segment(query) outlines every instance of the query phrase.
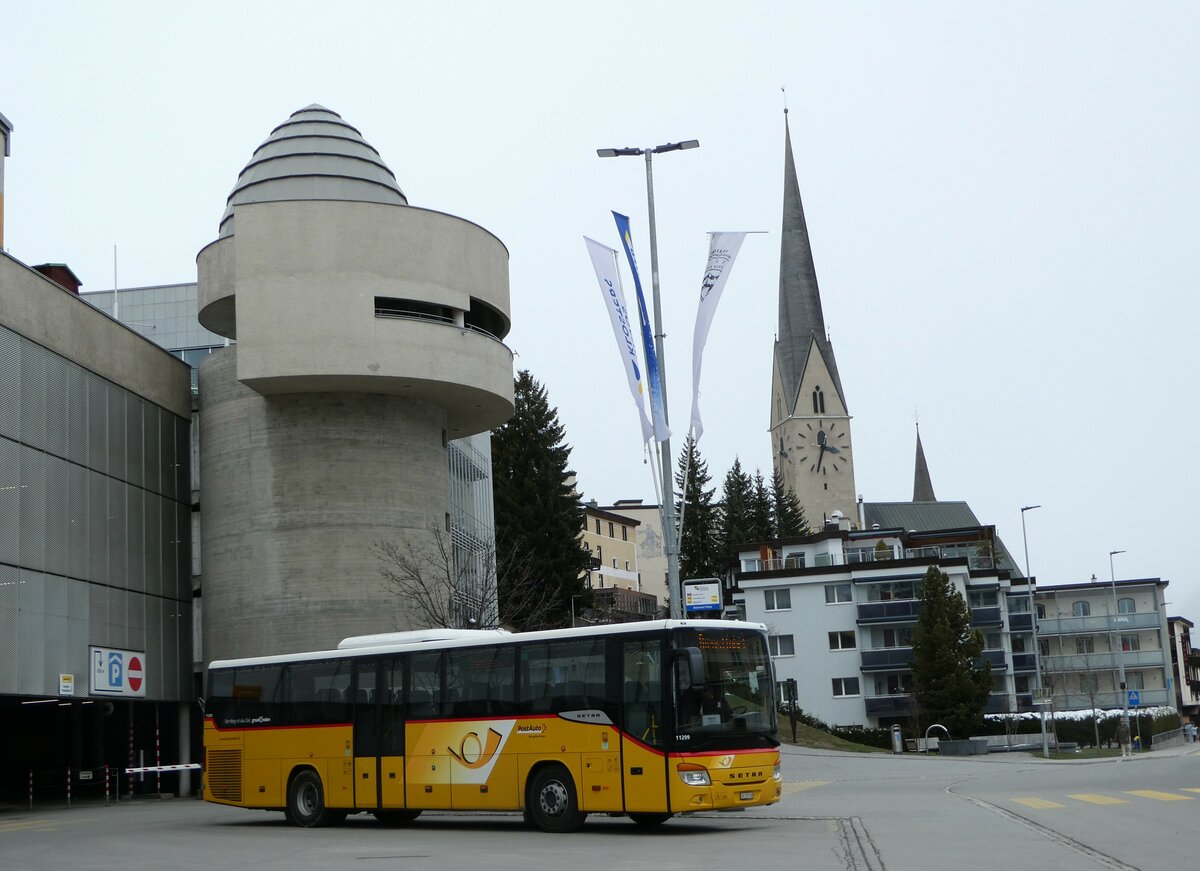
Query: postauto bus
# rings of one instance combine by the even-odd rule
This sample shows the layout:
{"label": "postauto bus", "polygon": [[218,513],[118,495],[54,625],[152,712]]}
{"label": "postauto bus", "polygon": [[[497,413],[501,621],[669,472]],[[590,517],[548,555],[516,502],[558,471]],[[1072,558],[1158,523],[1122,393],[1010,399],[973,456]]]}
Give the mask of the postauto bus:
{"label": "postauto bus", "polygon": [[280,811],[296,826],[339,824],[351,813],[370,813],[386,825],[411,822],[425,810],[523,811],[527,823],[549,832],[576,831],[589,813],[627,815],[639,825],[658,825],[676,814],[764,806],[780,801],[781,781],[775,690],[764,625],[730,621],[674,620],[512,634],[503,631],[437,630],[347,638],[336,650],[212,662],[205,705],[205,799],[222,804]]}

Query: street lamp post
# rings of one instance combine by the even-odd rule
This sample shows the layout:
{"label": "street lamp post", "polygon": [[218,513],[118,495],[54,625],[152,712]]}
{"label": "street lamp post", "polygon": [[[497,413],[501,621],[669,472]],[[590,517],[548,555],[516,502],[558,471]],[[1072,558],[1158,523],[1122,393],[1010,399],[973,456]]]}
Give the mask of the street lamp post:
{"label": "street lamp post", "polygon": [[[667,385],[660,297],[652,161],[653,154],[697,148],[699,144],[698,140],[685,141],[643,148],[597,149],[598,156],[607,157],[645,155],[650,242],[652,289],[655,336],[655,351],[658,359],[664,415],[667,415]],[[672,457],[669,437],[663,440],[660,457],[662,488],[662,512],[664,547],[668,563],[668,590],[670,602],[670,616],[674,619],[682,619],[682,594],[679,575],[679,545],[675,522]]]}
{"label": "street lamp post", "polygon": [[[1041,505],[1031,505],[1020,508],[1021,516],[1026,575],[1026,582],[1031,623],[1033,652],[1035,657],[1035,692],[1039,694],[1043,693],[1039,642],[1037,632],[1037,616],[1033,593],[1033,581],[1029,567],[1029,557],[1025,516],[1026,511],[1038,509]],[[1049,757],[1048,739],[1045,718],[1045,706],[1039,704],[1041,741],[1044,759]]]}
{"label": "street lamp post", "polygon": [[1113,603],[1112,614],[1112,627],[1110,645],[1116,642],[1115,650],[1117,655],[1119,688],[1122,704],[1123,718],[1127,736],[1132,734],[1129,730],[1129,698],[1127,689],[1123,647],[1119,633],[1116,628],[1118,609],[1118,605],[1115,582],[1115,573],[1113,556],[1127,552],[1123,550],[1109,551],[1110,567],[1110,580]]}

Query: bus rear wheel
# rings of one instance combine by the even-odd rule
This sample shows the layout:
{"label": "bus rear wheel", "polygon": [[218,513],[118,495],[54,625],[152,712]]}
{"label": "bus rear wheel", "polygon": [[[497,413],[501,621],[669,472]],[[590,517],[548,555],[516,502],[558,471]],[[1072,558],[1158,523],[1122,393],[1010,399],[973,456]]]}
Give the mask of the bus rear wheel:
{"label": "bus rear wheel", "polygon": [[629,816],[633,822],[641,826],[650,827],[660,825],[670,819],[674,815],[671,813],[630,813]]}
{"label": "bus rear wheel", "polygon": [[579,830],[587,816],[579,810],[574,782],[569,772],[562,765],[549,765],[539,769],[530,784],[527,799],[528,816],[537,828],[549,833],[563,833]]}
{"label": "bus rear wheel", "polygon": [[324,805],[323,788],[319,775],[311,769],[305,769],[296,774],[289,785],[287,800],[286,817],[294,825],[301,827],[318,827],[336,824],[345,819],[345,813],[328,810]]}
{"label": "bus rear wheel", "polygon": [[405,809],[401,810],[376,811],[373,814],[377,821],[386,826],[396,826],[405,824],[413,821],[420,816],[422,810],[416,810]]}

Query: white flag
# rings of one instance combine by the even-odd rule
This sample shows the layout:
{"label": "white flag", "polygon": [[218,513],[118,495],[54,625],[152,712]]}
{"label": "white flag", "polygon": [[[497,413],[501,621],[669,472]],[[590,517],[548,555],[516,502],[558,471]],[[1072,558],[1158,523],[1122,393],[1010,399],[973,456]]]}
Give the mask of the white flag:
{"label": "white flag", "polygon": [[693,396],[691,416],[691,426],[697,442],[702,435],[703,427],[699,410],[700,379],[703,353],[716,308],[734,261],[746,236],[745,232],[713,232],[711,236],[709,257],[701,287],[693,341]]}
{"label": "white flag", "polygon": [[626,372],[630,391],[638,410],[644,443],[653,437],[653,430],[645,410],[641,377],[637,354],[637,327],[630,322],[617,267],[617,251],[589,238],[584,237],[610,318],[613,331]]}

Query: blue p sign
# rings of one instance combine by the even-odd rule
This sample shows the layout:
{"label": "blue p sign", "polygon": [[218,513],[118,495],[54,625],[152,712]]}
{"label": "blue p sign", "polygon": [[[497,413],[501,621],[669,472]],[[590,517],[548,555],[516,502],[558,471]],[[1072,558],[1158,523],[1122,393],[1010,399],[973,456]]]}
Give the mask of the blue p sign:
{"label": "blue p sign", "polygon": [[116,688],[121,687],[123,682],[123,655],[118,652],[110,652],[108,656],[107,676],[108,686]]}

